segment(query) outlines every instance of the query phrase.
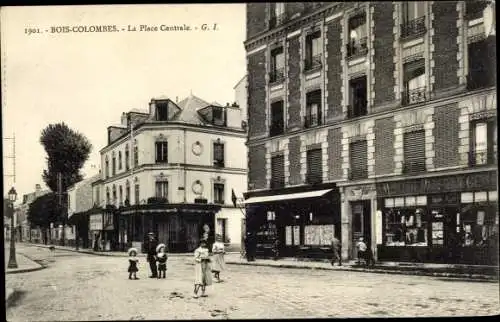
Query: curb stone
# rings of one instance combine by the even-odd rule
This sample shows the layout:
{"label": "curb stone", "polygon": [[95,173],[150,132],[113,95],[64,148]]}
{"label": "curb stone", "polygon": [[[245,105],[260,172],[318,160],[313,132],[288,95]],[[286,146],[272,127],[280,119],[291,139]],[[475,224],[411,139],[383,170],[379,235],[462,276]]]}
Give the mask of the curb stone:
{"label": "curb stone", "polygon": [[6,269],[5,273],[6,275],[11,274],[15,274],[31,272],[41,270],[47,268],[47,266],[45,265],[43,265],[38,262],[34,260],[28,256],[22,253],[18,253],[18,254],[27,258],[38,265],[37,267],[33,267],[22,269],[17,269],[13,271],[7,271]]}

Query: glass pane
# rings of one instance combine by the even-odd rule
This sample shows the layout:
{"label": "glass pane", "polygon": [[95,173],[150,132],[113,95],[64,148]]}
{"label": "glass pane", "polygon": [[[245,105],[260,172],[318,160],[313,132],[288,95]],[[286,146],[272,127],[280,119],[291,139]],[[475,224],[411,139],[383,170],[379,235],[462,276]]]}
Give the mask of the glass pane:
{"label": "glass pane", "polygon": [[416,197],[412,197],[414,196],[410,197],[406,197],[406,206],[415,206],[416,204]]}
{"label": "glass pane", "polygon": [[425,2],[419,1],[414,3],[415,7],[415,14],[414,12],[415,18],[418,18],[424,16],[425,10]]}
{"label": "glass pane", "polygon": [[423,206],[427,204],[427,197],[425,196],[417,196],[416,200],[416,204],[420,206]]}
{"label": "glass pane", "polygon": [[474,201],[477,202],[483,201],[487,201],[487,192],[476,192],[474,196]]}
{"label": "glass pane", "polygon": [[498,192],[496,191],[491,191],[488,193],[489,197],[489,201],[497,201],[498,196]]}
{"label": "glass pane", "polygon": [[396,207],[400,207],[404,206],[404,198],[395,198],[394,202],[394,206]]}
{"label": "glass pane", "polygon": [[394,207],[394,199],[392,198],[387,198],[389,199],[385,199],[385,207]]}
{"label": "glass pane", "polygon": [[356,232],[362,232],[362,218],[360,213],[354,213],[353,222],[353,231]]}
{"label": "glass pane", "polygon": [[475,150],[478,151],[486,151],[487,149],[487,124],[485,123],[477,123],[475,127]]}
{"label": "glass pane", "polygon": [[461,196],[461,202],[464,203],[472,203],[473,201],[473,193],[462,193]]}
{"label": "glass pane", "polygon": [[280,69],[284,67],[285,63],[285,58],[283,53],[281,53],[277,55],[276,54],[275,59],[276,69]]}
{"label": "glass pane", "polygon": [[312,41],[312,56],[314,56],[318,55],[322,53],[321,46],[320,38],[319,37],[317,38],[313,38]]}

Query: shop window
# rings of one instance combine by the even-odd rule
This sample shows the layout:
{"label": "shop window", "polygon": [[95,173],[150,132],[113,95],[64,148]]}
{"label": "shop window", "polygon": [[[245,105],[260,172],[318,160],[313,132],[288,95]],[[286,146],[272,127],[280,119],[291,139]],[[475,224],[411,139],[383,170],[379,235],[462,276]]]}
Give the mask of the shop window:
{"label": "shop window", "polygon": [[496,85],[496,37],[491,37],[485,38],[480,34],[481,39],[476,37],[469,39],[468,50],[468,65],[467,86],[468,90],[474,90],[482,88],[491,87]]}
{"label": "shop window", "polygon": [[462,208],[456,219],[457,228],[462,246],[466,247],[477,246],[481,247],[498,241],[498,219],[497,196],[497,191],[486,192],[485,190],[480,192],[467,192],[461,194],[461,198]]}
{"label": "shop window", "polygon": [[224,184],[215,183],[213,188],[214,190],[214,203],[217,204],[224,204]]}
{"label": "shop window", "polygon": [[471,136],[469,156],[469,166],[473,167],[474,166],[496,164],[497,128],[496,119],[486,119],[484,120],[479,120],[471,122],[471,131],[470,136]]}
{"label": "shop window", "polygon": [[407,196],[409,197],[389,198],[384,200],[385,209],[384,216],[385,246],[428,246],[428,223],[426,210],[427,200],[426,196]]}
{"label": "shop window", "polygon": [[300,246],[300,226],[296,225],[292,225],[290,226],[286,226],[285,229],[286,240],[285,243],[288,246]]}
{"label": "shop window", "polygon": [[156,120],[159,121],[167,121],[168,119],[168,101],[156,101]]}
{"label": "shop window", "polygon": [[403,64],[403,82],[404,90],[402,94],[402,105],[408,105],[426,101],[426,82],[427,80],[425,72],[425,59],[421,59],[410,62]]}
{"label": "shop window", "polygon": [[275,221],[276,219],[276,213],[273,211],[267,211],[267,221]]}
{"label": "shop window", "polygon": [[283,81],[284,80],[285,58],[284,54],[283,47],[279,47],[274,49],[271,51],[271,58],[270,75],[269,82],[272,83],[279,83]]}
{"label": "shop window", "polygon": [[322,166],[322,148],[317,148],[315,149],[311,149],[307,151],[306,156],[307,167],[306,170],[306,182],[309,184],[315,184],[322,183],[322,173],[323,175]]}
{"label": "shop window", "polygon": [[407,38],[420,36],[426,33],[425,18],[425,2],[421,1],[409,2],[402,2],[402,14],[403,22],[401,25],[401,38]]}
{"label": "shop window", "polygon": [[403,137],[403,149],[404,157],[403,172],[407,174],[411,174],[424,172],[426,169],[425,146],[425,130],[416,131],[405,133]]}
{"label": "shop window", "polygon": [[349,100],[348,113],[347,118],[354,118],[366,115],[367,113],[367,80],[366,76],[362,76],[349,81]]}
{"label": "shop window", "polygon": [[306,40],[305,49],[306,51],[305,68],[306,71],[313,70],[321,68],[322,49],[321,46],[321,31],[316,31],[306,36]]}
{"label": "shop window", "polygon": [[334,234],[334,225],[305,225],[304,228],[304,245],[311,246],[327,246],[331,247],[332,242]]}
{"label": "shop window", "polygon": [[226,218],[218,218],[217,221],[217,233],[221,235],[223,242],[227,242],[227,220]]}
{"label": "shop window", "polygon": [[118,169],[121,170],[122,168],[122,153],[120,150],[118,153]]}
{"label": "shop window", "polygon": [[364,179],[368,177],[367,149],[367,140],[362,140],[350,143],[350,151],[349,155],[350,159],[350,164],[349,179],[353,180],[360,179]]}
{"label": "shop window", "polygon": [[155,142],[155,153],[156,151],[155,158],[155,162],[158,163],[168,163],[168,142],[164,141],[160,142]]}
{"label": "shop window", "polygon": [[224,167],[224,143],[216,142],[213,143],[214,159],[214,166],[220,167]]}
{"label": "shop window", "polygon": [[271,14],[269,22],[269,28],[274,28],[282,24],[286,21],[285,3],[270,3],[271,9]]}
{"label": "shop window", "polygon": [[367,32],[366,17],[364,13],[350,18],[348,23],[349,27],[349,41],[347,45],[347,58],[355,56],[364,55],[368,52],[367,39]]}
{"label": "shop window", "polygon": [[321,120],[322,115],[321,112],[321,90],[317,90],[307,93],[306,98],[306,106],[305,127],[308,128],[317,126],[322,123]]}
{"label": "shop window", "polygon": [[155,194],[156,198],[160,198],[168,200],[168,181],[157,181],[155,184]]}
{"label": "shop window", "polygon": [[278,101],[271,104],[271,117],[270,136],[272,136],[279,135],[284,133],[284,102],[281,100],[282,101]]}
{"label": "shop window", "polygon": [[284,162],[284,155],[276,155],[271,158],[271,189],[283,188],[285,184],[285,176],[284,171],[285,167]]}
{"label": "shop window", "polygon": [[139,184],[135,184],[134,189],[134,201],[136,205],[139,205],[140,203],[140,186]]}

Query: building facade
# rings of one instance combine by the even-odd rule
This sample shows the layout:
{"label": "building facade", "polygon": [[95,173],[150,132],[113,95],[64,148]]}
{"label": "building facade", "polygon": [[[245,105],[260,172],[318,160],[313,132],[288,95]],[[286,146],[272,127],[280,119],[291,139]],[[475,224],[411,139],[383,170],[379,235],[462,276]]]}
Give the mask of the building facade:
{"label": "building facade", "polygon": [[341,240],[343,259],[356,259],[355,242],[361,237],[365,238],[379,260],[399,260],[437,262],[498,263],[496,76],[496,40],[492,4],[481,1],[429,1],[417,2],[247,3],[247,39],[245,43],[247,55],[249,132],[248,141],[249,187],[245,195],[247,207],[247,227],[257,235],[257,247],[263,254],[273,239],[281,240],[282,254],[326,256],[333,234]]}
{"label": "building facade", "polygon": [[14,219],[16,230],[16,237],[18,241],[36,241],[40,240],[41,235],[37,229],[31,229],[31,226],[28,220],[28,213],[30,204],[40,197],[50,192],[50,190],[42,190],[41,185],[36,183],[35,187],[35,191],[23,195],[22,203],[18,205],[15,209],[15,215]]}
{"label": "building facade", "polygon": [[244,125],[240,108],[235,104],[223,106],[217,103],[209,103],[193,95],[179,102],[175,102],[167,98],[152,99],[149,105],[149,111],[133,111],[123,114],[121,125],[108,127],[108,145],[101,150],[102,177],[93,184],[94,212],[89,219],[89,230],[102,230],[106,233],[101,237],[111,242],[111,249],[125,249],[131,246],[142,247],[148,232],[155,232],[160,242],[167,243],[170,252],[192,251],[197,247],[206,225],[211,239],[220,234],[229,248],[239,249],[244,216],[242,210],[232,204],[232,192],[241,197],[247,186],[247,172],[245,159],[240,156],[246,154]]}

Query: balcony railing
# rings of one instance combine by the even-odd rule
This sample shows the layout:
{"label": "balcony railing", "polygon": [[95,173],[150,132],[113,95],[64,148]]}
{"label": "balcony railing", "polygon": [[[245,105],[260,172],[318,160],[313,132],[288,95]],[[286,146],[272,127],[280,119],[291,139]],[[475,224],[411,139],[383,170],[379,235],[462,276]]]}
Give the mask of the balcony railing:
{"label": "balcony railing", "polygon": [[422,160],[405,161],[403,164],[403,173],[408,174],[421,173],[426,171],[426,168],[425,159],[420,159]]}
{"label": "balcony railing", "polygon": [[467,76],[467,89],[470,90],[474,90],[489,87],[495,86],[496,82],[496,78],[495,80],[494,77],[488,77],[491,75],[493,76],[494,70],[493,73],[487,72],[471,72]]}
{"label": "balcony railing", "polygon": [[469,151],[468,156],[469,156],[468,161],[469,167],[473,167],[485,165],[489,165],[496,164],[497,162],[497,154],[492,151],[476,151],[472,150],[474,151]]}
{"label": "balcony railing", "polygon": [[278,68],[280,69],[276,69],[270,72],[269,77],[269,82],[272,83],[281,83],[284,79],[284,68]]}
{"label": "balcony railing", "polygon": [[349,58],[357,56],[362,56],[367,54],[368,50],[367,41],[367,37],[363,37],[365,38],[361,38],[358,40],[354,40],[350,41],[347,45],[347,57]]}
{"label": "balcony railing", "polygon": [[427,101],[426,87],[421,87],[416,89],[408,90],[403,91],[402,96],[402,105],[409,105]]}
{"label": "balcony railing", "polygon": [[308,59],[305,60],[305,69],[306,71],[313,70],[321,68],[322,64],[321,59],[321,54],[316,54],[318,55],[313,56]]}
{"label": "balcony railing", "polygon": [[274,28],[284,23],[287,19],[287,17],[285,13],[281,14],[280,15],[271,17],[269,21],[269,28]]}
{"label": "balcony railing", "polygon": [[284,123],[282,122],[275,122],[271,124],[270,129],[270,136],[274,136],[283,134],[284,132]]}
{"label": "balcony railing", "polygon": [[348,174],[348,179],[351,180],[365,179],[368,178],[368,169],[363,169],[357,168],[359,169],[353,168],[355,169],[349,169]]}
{"label": "balcony railing", "polygon": [[305,122],[304,124],[305,128],[309,128],[317,126],[321,124],[321,122],[319,116],[320,115],[314,114],[313,115],[309,115],[305,117]]}
{"label": "balcony railing", "polygon": [[224,160],[214,160],[213,163],[214,166],[217,167],[224,167]]}
{"label": "balcony railing", "polygon": [[168,199],[164,197],[151,197],[147,199],[147,204],[164,204],[168,203]]}
{"label": "balcony railing", "polygon": [[483,11],[486,6],[488,2],[486,1],[482,1],[478,0],[480,1],[465,1],[466,6],[465,19],[469,20],[473,20],[482,17]]}
{"label": "balcony railing", "polygon": [[306,183],[309,184],[318,184],[323,182],[323,179],[321,174],[317,173],[307,173],[306,176]]}
{"label": "balcony railing", "polygon": [[401,38],[406,38],[418,36],[426,33],[425,19],[425,15],[417,18],[402,24],[401,25]]}
{"label": "balcony railing", "polygon": [[359,102],[352,105],[348,105],[347,108],[347,118],[353,118],[360,117],[366,115],[367,115],[367,106],[366,101],[362,102]]}
{"label": "balcony railing", "polygon": [[283,188],[285,185],[285,179],[283,178],[275,178],[277,179],[272,179],[270,185],[271,185],[271,189],[276,189]]}

